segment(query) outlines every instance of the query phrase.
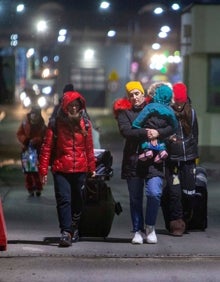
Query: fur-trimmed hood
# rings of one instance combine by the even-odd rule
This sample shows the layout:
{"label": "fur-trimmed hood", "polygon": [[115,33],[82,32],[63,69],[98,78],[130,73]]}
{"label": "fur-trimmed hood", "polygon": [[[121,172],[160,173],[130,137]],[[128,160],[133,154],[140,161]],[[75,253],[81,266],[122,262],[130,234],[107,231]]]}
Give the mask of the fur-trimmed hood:
{"label": "fur-trimmed hood", "polygon": [[[128,98],[124,97],[122,98],[120,98],[115,101],[114,100],[113,106],[113,110],[114,116],[117,120],[118,114],[120,111],[129,110],[132,108],[132,105]],[[150,102],[151,98],[152,97],[147,96],[146,98],[145,96],[145,101],[147,105]]]}

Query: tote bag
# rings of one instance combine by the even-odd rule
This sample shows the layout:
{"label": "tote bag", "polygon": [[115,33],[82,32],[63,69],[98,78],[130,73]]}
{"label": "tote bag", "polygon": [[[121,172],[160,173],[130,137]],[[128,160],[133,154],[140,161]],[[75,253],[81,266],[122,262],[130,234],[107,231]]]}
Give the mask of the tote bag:
{"label": "tote bag", "polygon": [[22,151],[21,158],[22,168],[24,173],[33,172],[37,172],[38,170],[38,159],[37,150],[35,149],[31,146],[29,146],[23,153]]}

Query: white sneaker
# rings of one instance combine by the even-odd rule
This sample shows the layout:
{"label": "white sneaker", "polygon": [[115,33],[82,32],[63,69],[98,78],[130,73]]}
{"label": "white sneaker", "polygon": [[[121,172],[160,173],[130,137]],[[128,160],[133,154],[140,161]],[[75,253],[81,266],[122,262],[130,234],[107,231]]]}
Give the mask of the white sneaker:
{"label": "white sneaker", "polygon": [[157,237],[156,235],[154,226],[146,226],[146,242],[150,244],[156,244],[157,242]]}
{"label": "white sneaker", "polygon": [[132,240],[132,244],[143,244],[143,238],[140,232],[135,232],[135,234]]}

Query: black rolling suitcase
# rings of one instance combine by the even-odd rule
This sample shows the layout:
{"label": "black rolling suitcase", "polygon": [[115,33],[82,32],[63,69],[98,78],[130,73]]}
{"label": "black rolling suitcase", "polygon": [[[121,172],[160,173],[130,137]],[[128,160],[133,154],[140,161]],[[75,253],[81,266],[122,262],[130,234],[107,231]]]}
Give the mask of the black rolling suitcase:
{"label": "black rolling suitcase", "polygon": [[[207,228],[208,223],[207,208],[208,197],[207,184],[207,176],[206,169],[198,166],[196,169],[196,193],[192,197],[193,209],[190,210],[190,216],[187,212],[189,204],[187,196],[186,198],[182,193],[183,212],[188,215],[183,219],[186,223],[186,230],[190,231],[194,230],[203,231]],[[161,206],[165,224],[166,229],[169,230],[169,198],[168,191],[165,186],[165,188],[163,191],[161,202]]]}
{"label": "black rolling suitcase", "polygon": [[188,221],[186,221],[186,226],[187,230],[199,230],[203,231],[207,228],[208,224],[208,220],[207,205],[208,200],[207,179],[207,174],[205,168],[201,167],[197,167],[196,170],[196,192],[193,196],[193,207],[191,215]]}
{"label": "black rolling suitcase", "polygon": [[95,150],[96,162],[96,178],[88,178],[82,193],[83,193],[83,197],[84,205],[80,221],[79,229],[79,233],[80,237],[107,237],[111,229],[115,213],[118,214],[122,211],[120,203],[115,201],[110,187],[107,185],[106,180],[109,180],[111,176],[112,178],[113,172],[111,167],[112,163],[112,157],[110,152],[106,150]]}

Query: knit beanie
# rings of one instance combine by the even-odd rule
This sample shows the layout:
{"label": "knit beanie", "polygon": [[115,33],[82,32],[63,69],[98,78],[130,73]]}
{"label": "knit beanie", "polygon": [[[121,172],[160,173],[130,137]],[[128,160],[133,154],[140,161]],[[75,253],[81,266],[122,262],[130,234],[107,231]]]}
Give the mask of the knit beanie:
{"label": "knit beanie", "polygon": [[74,88],[73,84],[66,84],[63,89],[63,95],[65,92],[74,91]]}
{"label": "knit beanie", "polygon": [[135,89],[139,90],[144,96],[144,92],[145,92],[143,87],[141,83],[138,81],[132,81],[128,82],[125,86],[125,87],[128,95],[130,92],[131,91]]}
{"label": "knit beanie", "polygon": [[168,87],[170,86],[164,84],[160,86],[155,89],[155,93],[153,97],[153,102],[160,103],[166,105],[170,105],[170,104],[172,100],[173,93],[171,87]]}
{"label": "knit beanie", "polygon": [[184,103],[186,102],[188,98],[187,93],[187,88],[185,84],[180,82],[179,83],[175,83],[173,86],[174,100],[174,102],[179,103]]}

